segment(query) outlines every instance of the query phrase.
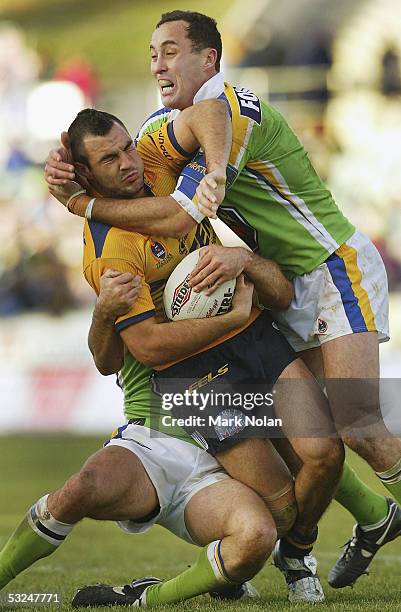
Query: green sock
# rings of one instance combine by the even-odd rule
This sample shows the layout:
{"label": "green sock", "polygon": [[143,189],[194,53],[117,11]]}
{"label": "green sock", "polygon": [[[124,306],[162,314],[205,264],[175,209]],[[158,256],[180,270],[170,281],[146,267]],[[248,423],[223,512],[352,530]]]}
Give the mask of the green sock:
{"label": "green sock", "polygon": [[393,466],[384,472],[375,472],[383,484],[387,489],[390,493],[393,498],[401,505],[401,457],[400,460]]}
{"label": "green sock", "polygon": [[341,479],[335,497],[336,500],[351,513],[360,525],[365,526],[374,524],[382,520],[388,514],[388,507],[385,497],[373,491],[364,483],[359,478],[352,468],[345,461]]}
{"label": "green sock", "polygon": [[230,583],[231,581],[227,578],[220,552],[220,547],[221,541],[215,541],[202,549],[196,562],[193,566],[176,577],[161,584],[149,586],[146,592],[146,606],[150,607],[162,604],[168,604],[173,603],[191,598]]}
{"label": "green sock", "polygon": [[74,525],[70,525],[57,521],[50,513],[47,508],[47,495],[45,495],[30,509],[0,552],[0,590],[21,572],[30,566],[36,561],[53,553],[71,531]]}
{"label": "green sock", "polygon": [[47,556],[53,552],[57,547],[35,533],[29,523],[26,516],[16,529],[0,553],[0,590],[11,580],[37,560]]}

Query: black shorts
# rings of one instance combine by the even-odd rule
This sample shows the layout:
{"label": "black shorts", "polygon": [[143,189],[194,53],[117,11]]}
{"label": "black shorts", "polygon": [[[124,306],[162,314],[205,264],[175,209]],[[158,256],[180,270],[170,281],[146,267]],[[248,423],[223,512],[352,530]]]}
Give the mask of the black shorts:
{"label": "black shorts", "polygon": [[[269,437],[269,424],[274,417],[274,406],[273,387],[282,372],[297,356],[284,337],[277,328],[269,312],[265,310],[252,324],[239,334],[208,350],[197,354],[153,375],[154,391],[159,395],[168,394],[174,396],[172,412],[175,417],[184,421],[179,424],[202,446],[213,455],[232,446],[245,437]],[[262,426],[255,429],[255,423]],[[176,400],[179,395],[180,401]]]}

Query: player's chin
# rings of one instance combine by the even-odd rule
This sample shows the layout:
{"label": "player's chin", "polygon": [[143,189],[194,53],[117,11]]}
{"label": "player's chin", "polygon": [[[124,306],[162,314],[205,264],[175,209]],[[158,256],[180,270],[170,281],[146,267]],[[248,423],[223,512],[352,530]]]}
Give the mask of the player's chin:
{"label": "player's chin", "polygon": [[138,179],[134,181],[129,183],[128,183],[121,187],[120,194],[121,192],[122,197],[128,198],[130,197],[134,197],[142,190],[143,186],[143,181],[142,179]]}

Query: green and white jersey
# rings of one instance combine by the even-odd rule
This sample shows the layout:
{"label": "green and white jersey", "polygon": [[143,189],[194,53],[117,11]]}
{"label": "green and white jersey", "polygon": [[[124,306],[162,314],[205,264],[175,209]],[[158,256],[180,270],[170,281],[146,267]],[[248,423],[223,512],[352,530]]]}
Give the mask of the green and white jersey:
{"label": "green and white jersey", "polygon": [[[355,229],[338,208],[329,190],[314,169],[304,148],[281,114],[248,90],[231,86],[223,81],[220,73],[205,83],[196,96],[194,102],[209,98],[218,98],[226,101],[232,121],[233,141],[227,174],[228,182],[226,197],[217,215],[240,236],[254,251],[277,262],[289,278],[307,273],[319,265],[354,233]],[[196,188],[205,173],[204,155],[200,152],[184,169],[179,179],[173,197],[199,222],[203,218],[197,207]],[[163,109],[149,118],[140,132],[140,136],[156,129],[164,122],[174,120],[177,110]],[[174,133],[171,129],[168,134],[174,139]]]}

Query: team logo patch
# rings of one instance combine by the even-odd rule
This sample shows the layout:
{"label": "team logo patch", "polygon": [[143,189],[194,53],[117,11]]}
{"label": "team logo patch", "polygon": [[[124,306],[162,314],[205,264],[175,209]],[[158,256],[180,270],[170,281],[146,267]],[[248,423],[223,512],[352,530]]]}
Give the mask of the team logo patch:
{"label": "team logo patch", "polygon": [[177,286],[174,292],[171,308],[172,317],[177,316],[180,312],[182,308],[189,300],[191,295],[192,289],[189,285],[189,274],[184,280],[184,281]]}
{"label": "team logo patch", "polygon": [[159,260],[165,258],[167,253],[166,249],[162,243],[160,242],[154,241],[151,246],[151,251],[154,256]]}
{"label": "team logo patch", "polygon": [[318,321],[318,333],[323,334],[327,332],[328,326],[327,322],[322,319],[319,318]]}
{"label": "team logo patch", "polygon": [[245,419],[244,415],[241,411],[234,409],[226,409],[221,412],[216,419],[217,422],[214,427],[217,437],[220,441],[234,436],[245,429]]}

